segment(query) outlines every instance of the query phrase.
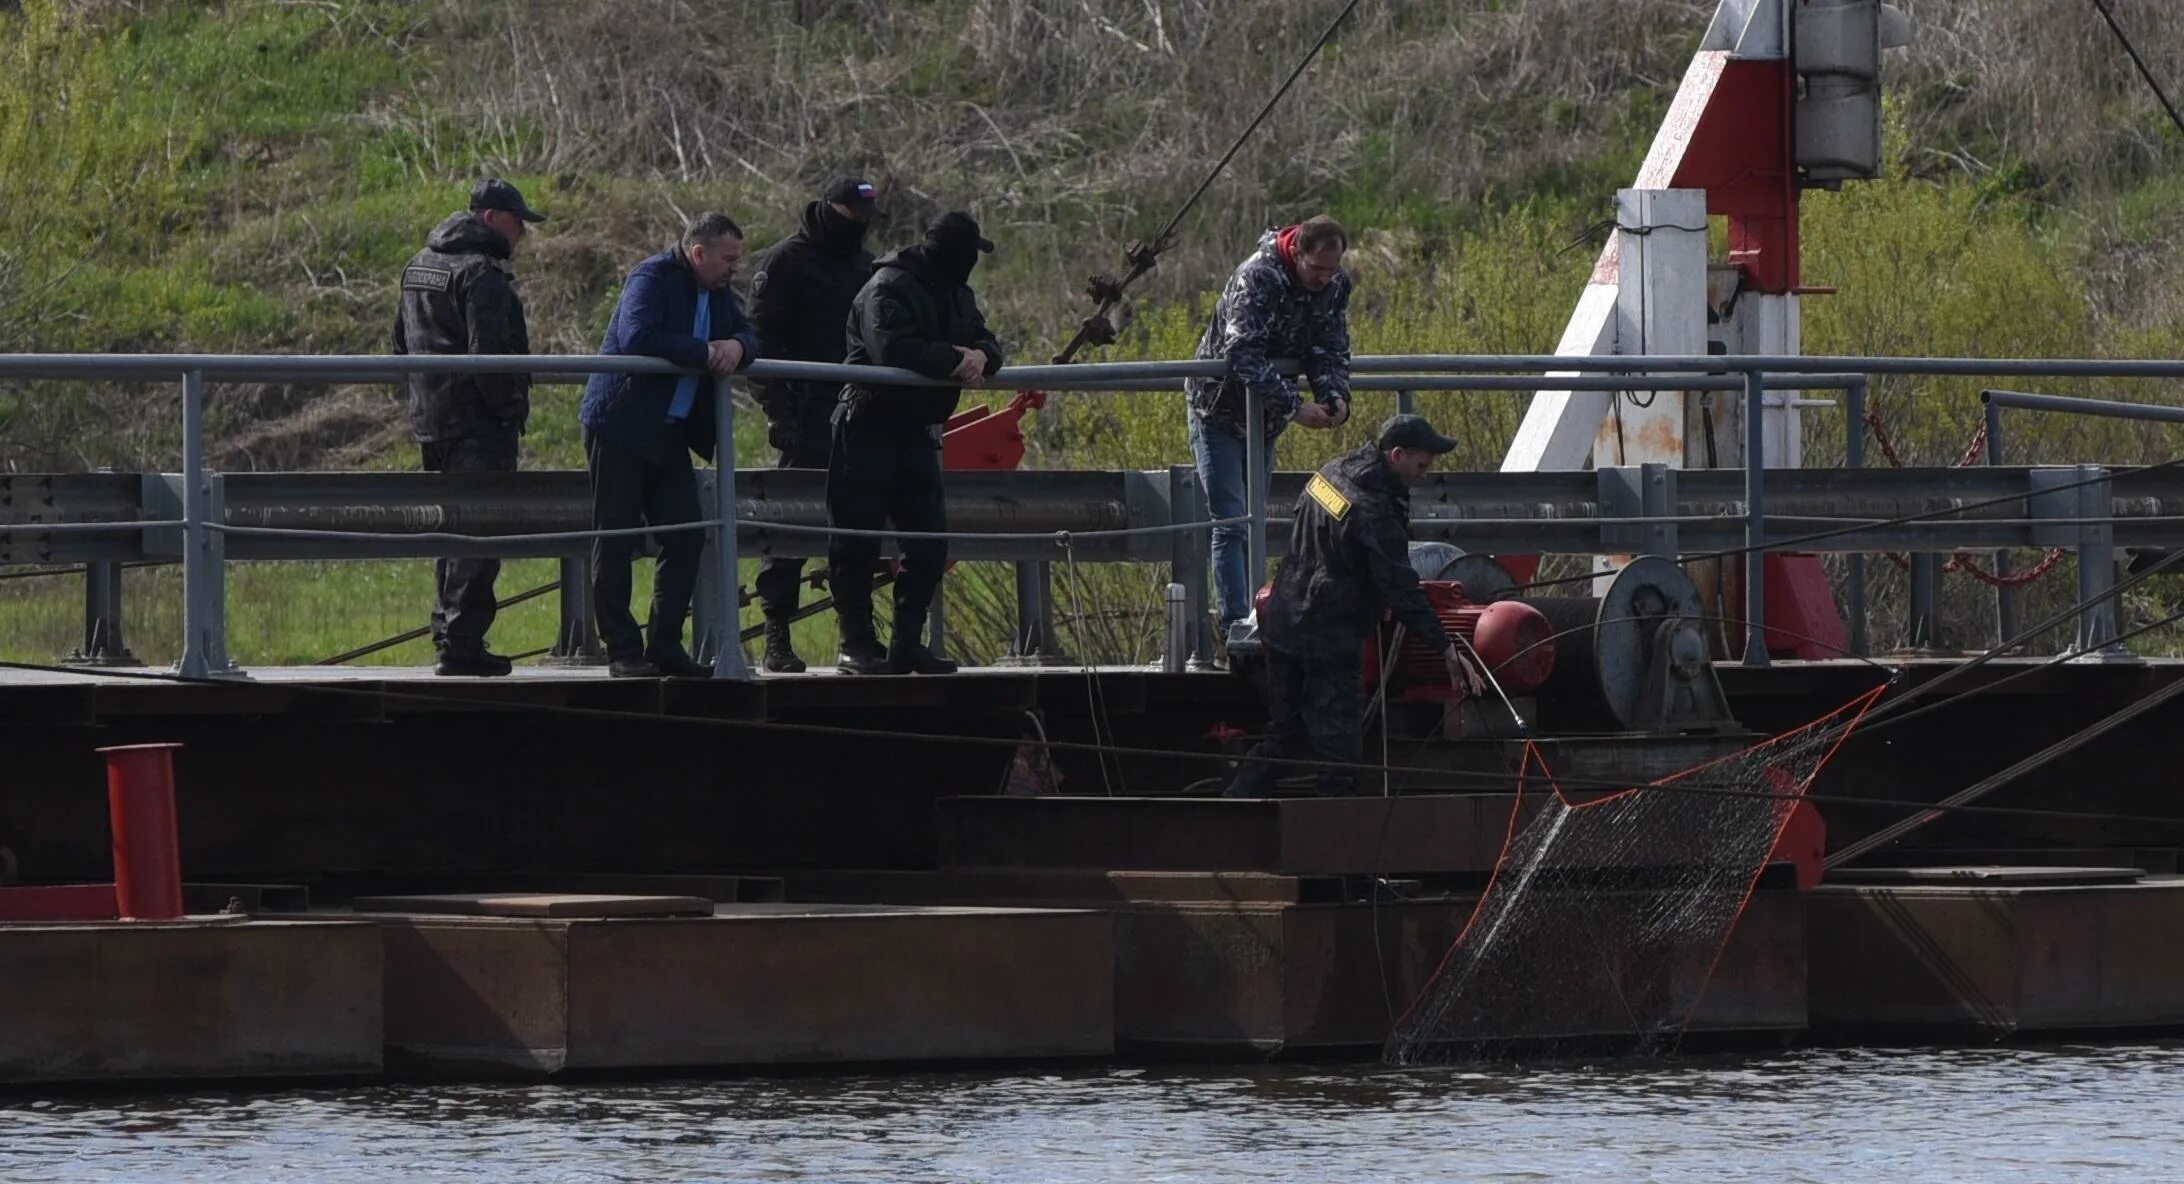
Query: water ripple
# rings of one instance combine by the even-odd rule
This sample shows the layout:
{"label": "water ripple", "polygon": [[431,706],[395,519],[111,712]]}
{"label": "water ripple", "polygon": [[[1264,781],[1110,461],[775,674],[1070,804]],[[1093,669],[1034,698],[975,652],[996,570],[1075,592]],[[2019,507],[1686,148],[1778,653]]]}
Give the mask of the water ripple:
{"label": "water ripple", "polygon": [[284,1091],[0,1098],[0,1181],[273,1182],[512,1180],[555,1182],[782,1181],[1168,1182],[1380,1179],[1498,1181],[2152,1180],[2177,1178],[2184,1159],[2184,1044],[2137,1044],[1933,1050],[1814,1050],[1763,1058],[1695,1057],[1664,1061],[1429,1070],[1310,1066],[1241,1069],[1170,1068],[838,1078],[806,1077],[524,1086],[394,1086]]}

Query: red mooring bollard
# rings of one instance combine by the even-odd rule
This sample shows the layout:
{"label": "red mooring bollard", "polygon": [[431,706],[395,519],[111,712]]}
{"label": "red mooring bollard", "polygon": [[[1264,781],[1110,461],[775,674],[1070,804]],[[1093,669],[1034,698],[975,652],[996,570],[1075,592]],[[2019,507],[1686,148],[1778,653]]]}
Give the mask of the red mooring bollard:
{"label": "red mooring bollard", "polygon": [[172,920],[183,916],[172,755],[179,744],[157,743],[97,749],[107,760],[113,862],[118,913],[125,920]]}

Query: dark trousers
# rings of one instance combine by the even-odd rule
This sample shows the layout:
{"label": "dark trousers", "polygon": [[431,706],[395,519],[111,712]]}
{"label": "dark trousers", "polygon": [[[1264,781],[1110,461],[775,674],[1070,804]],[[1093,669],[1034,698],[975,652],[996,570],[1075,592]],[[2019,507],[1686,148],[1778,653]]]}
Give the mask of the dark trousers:
{"label": "dark trousers", "polygon": [[[1265,738],[1250,750],[1250,756],[1361,764],[1365,699],[1359,658],[1304,659],[1269,648],[1264,651],[1268,678],[1269,724]],[[1227,792],[1232,796],[1268,796],[1277,779],[1306,771],[1265,764],[1246,764]],[[1318,775],[1318,793],[1339,796],[1356,791],[1355,774],[1322,769]]]}
{"label": "dark trousers", "polygon": [[[492,558],[439,558],[434,564],[435,598],[429,623],[435,651],[474,657],[484,651],[486,634],[498,612],[494,585],[502,563]],[[518,468],[517,441],[512,433],[506,436],[465,436],[422,444],[422,467],[429,472],[511,472]]]}
{"label": "dark trousers", "polygon": [[[831,452],[831,425],[822,413],[812,422],[783,422],[775,424],[770,434],[779,454],[778,469],[828,469]],[[786,619],[799,607],[804,558],[792,556],[769,556],[761,561],[754,583],[757,598],[766,617],[770,619]],[[799,419],[809,421],[814,418],[805,413]]]}
{"label": "dark trousers", "polygon": [[[900,531],[938,532],[947,529],[938,434],[921,426],[836,419],[827,488],[828,517],[832,526],[866,530],[881,530],[890,522]],[[828,545],[829,579],[844,642],[872,640],[872,578],[881,547],[879,538],[834,536]],[[900,541],[901,570],[893,586],[896,643],[922,641],[926,617],[946,563],[947,543],[939,539],[907,539]]]}
{"label": "dark trousers", "polygon": [[[682,653],[682,629],[689,612],[703,543],[702,530],[682,530],[653,535],[658,545],[648,647],[630,610],[633,559],[643,536],[604,537],[593,539],[593,592],[599,632],[610,659],[634,659],[647,652],[674,656]],[[687,451],[678,451],[674,462],[659,461],[588,432],[583,433],[593,499],[594,529],[654,528],[701,520],[695,475]]]}

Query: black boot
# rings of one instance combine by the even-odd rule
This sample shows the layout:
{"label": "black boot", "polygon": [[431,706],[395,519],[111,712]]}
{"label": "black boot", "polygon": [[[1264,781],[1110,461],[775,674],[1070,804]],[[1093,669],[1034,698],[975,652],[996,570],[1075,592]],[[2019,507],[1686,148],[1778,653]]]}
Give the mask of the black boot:
{"label": "black boot", "polygon": [[923,611],[911,612],[897,606],[894,630],[888,652],[888,661],[897,673],[936,675],[957,673],[959,664],[936,655],[922,640],[925,631],[926,615]]}
{"label": "black boot", "polygon": [[801,673],[807,671],[807,665],[793,650],[790,622],[783,620],[769,619],[766,623],[766,647],[762,665],[767,672],[782,673]]}
{"label": "black boot", "polygon": [[903,641],[899,636],[887,650],[887,661],[897,673],[934,675],[957,673],[959,663],[940,657],[919,641]]}
{"label": "black boot", "polygon": [[838,662],[838,672],[847,675],[880,675],[894,672],[889,662],[887,650],[879,644],[869,619],[859,622],[850,618],[842,618],[841,623],[842,637]]}
{"label": "black boot", "polygon": [[507,657],[492,653],[481,645],[476,649],[443,649],[435,660],[434,673],[439,676],[497,677],[512,673],[512,661]]}

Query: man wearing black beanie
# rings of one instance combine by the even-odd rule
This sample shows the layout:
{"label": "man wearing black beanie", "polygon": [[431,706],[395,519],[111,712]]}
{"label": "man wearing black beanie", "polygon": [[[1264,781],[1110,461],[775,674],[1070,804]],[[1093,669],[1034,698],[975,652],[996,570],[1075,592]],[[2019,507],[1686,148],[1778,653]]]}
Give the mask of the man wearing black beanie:
{"label": "man wearing black beanie", "polygon": [[[751,284],[751,313],[765,357],[839,364],[847,351],[845,325],[858,292],[873,273],[874,259],[864,245],[868,228],[879,212],[874,186],[858,177],[843,177],[831,183],[819,199],[805,204],[798,230],[773,247],[761,259]],[[755,399],[769,420],[769,442],[778,450],[780,468],[827,469],[831,447],[831,418],[840,390],[839,384],[786,380],[755,380],[750,384]],[[799,557],[768,555],[760,564],[754,586],[766,623],[765,671],[797,674],[807,667],[792,647],[790,617],[797,611],[804,560]]]}
{"label": "man wearing black beanie", "polygon": [[[890,519],[900,531],[930,533],[947,529],[941,474],[941,430],[960,402],[962,385],[980,385],[1003,367],[1002,349],[989,329],[967,282],[981,255],[995,250],[970,214],[952,211],[926,226],[922,241],[885,256],[858,295],[848,321],[847,363],[903,368],[945,383],[936,387],[854,383],[844,386],[834,416],[827,496],[830,521],[834,527],[866,531],[882,530]],[[923,641],[928,613],[946,563],[947,542],[936,538],[901,539],[901,571],[894,585],[894,627],[889,647],[879,647],[872,616],[872,574],[881,546],[877,537],[836,535],[829,542],[829,577],[841,630],[840,670],[845,674],[954,673],[957,665],[934,654]]]}

